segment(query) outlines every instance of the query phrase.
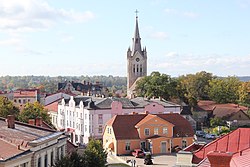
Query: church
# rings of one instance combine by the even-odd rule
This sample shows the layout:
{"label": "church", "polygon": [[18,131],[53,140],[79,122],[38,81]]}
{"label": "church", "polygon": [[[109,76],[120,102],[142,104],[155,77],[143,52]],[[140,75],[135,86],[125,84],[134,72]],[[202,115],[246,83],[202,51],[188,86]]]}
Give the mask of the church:
{"label": "church", "polygon": [[132,39],[132,49],[129,47],[127,51],[127,97],[130,98],[134,98],[134,92],[136,85],[136,81],[143,77],[147,75],[147,53],[146,48],[145,46],[142,50],[141,44],[141,40],[139,30],[138,21],[138,17],[137,15],[138,11],[136,11],[136,20],[134,36]]}

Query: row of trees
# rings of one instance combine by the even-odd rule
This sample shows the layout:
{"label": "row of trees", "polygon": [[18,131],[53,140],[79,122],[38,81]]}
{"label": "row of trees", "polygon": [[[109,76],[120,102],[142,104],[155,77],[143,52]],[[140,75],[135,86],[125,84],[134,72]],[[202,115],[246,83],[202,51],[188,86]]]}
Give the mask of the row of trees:
{"label": "row of trees", "polygon": [[238,78],[234,77],[229,77],[223,78],[215,76],[211,73],[203,71],[195,74],[190,74],[181,76],[177,78],[171,78],[171,76],[157,72],[152,72],[151,75],[147,76],[143,78],[137,82],[136,92],[138,96],[142,96],[151,98],[152,96],[158,97],[162,97],[167,100],[178,98],[182,100],[192,106],[196,105],[198,100],[213,100],[219,103],[238,103],[246,105],[250,105],[250,82],[241,82]]}
{"label": "row of trees", "polygon": [[6,98],[4,97],[0,97],[0,117],[2,117],[6,118],[8,114],[9,115],[14,115],[17,120],[28,123],[29,118],[30,119],[34,119],[38,117],[41,117],[43,120],[44,121],[50,125],[52,125],[51,122],[50,118],[47,112],[48,112],[39,102],[31,103],[26,103],[24,107],[21,111],[17,107],[13,105],[13,103]]}
{"label": "row of trees", "polygon": [[82,82],[87,81],[93,83],[97,82],[98,81],[103,84],[103,86],[110,88],[113,86],[115,86],[120,89],[122,89],[125,85],[126,87],[126,77],[122,77],[109,75],[110,76],[59,76],[55,77],[43,76],[4,76],[0,77],[0,91],[4,90],[8,91],[20,88],[41,88],[42,91],[49,93],[53,93],[57,90],[57,86],[59,82],[65,82],[66,80],[84,83]]}

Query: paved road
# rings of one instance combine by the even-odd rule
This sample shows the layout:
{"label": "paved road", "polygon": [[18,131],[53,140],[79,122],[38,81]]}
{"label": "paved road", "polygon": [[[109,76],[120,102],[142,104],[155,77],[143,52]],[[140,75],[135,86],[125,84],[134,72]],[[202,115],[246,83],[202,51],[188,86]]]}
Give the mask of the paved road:
{"label": "paved road", "polygon": [[139,167],[151,167],[155,166],[160,167],[170,167],[175,166],[176,160],[176,155],[174,154],[170,154],[168,155],[163,155],[153,156],[152,159],[154,164],[152,165],[144,165],[144,159],[142,158],[136,158],[132,156],[121,156],[117,157],[113,155],[108,155],[108,162],[109,164],[116,163],[124,163],[128,160],[132,160],[132,159],[136,160],[136,165]]}

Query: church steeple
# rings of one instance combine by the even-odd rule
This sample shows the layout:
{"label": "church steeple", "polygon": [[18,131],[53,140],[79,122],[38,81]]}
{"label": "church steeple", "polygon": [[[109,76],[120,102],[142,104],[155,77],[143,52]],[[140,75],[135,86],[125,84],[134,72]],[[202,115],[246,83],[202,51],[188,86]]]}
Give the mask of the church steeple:
{"label": "church steeple", "polygon": [[133,42],[132,47],[132,57],[134,53],[136,53],[137,50],[140,54],[142,52],[141,47],[141,40],[139,32],[138,19],[138,14],[137,16],[138,11],[137,10],[135,11],[136,15],[136,24],[135,29],[134,38],[132,38]]}
{"label": "church steeple", "polygon": [[135,11],[136,15],[136,22],[134,36],[132,39],[133,43],[132,44],[132,49],[128,48],[127,53],[127,94],[129,98],[133,97],[136,81],[138,79],[147,75],[147,54],[146,47],[142,48],[141,45],[141,40],[139,32],[138,20],[138,16],[137,15],[138,11],[137,10]]}

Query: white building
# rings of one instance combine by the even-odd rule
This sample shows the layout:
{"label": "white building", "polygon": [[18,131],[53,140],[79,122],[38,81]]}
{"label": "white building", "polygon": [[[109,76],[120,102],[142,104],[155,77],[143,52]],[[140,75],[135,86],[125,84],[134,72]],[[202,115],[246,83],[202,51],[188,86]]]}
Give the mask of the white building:
{"label": "white building", "polygon": [[147,112],[152,114],[161,113],[180,113],[181,109],[181,106],[171,102],[166,101],[162,99],[152,99],[150,100],[139,97],[133,99],[121,98],[103,98],[84,96],[79,96],[75,97],[71,97],[70,99],[62,99],[58,104],[58,109],[57,117],[53,111],[53,117],[56,117],[57,122],[52,122],[58,129],[66,131],[69,135],[71,140],[74,144],[81,143],[88,143],[89,138],[101,139],[105,123],[115,115],[132,114],[130,113],[136,114],[143,113]]}
{"label": "white building", "polygon": [[13,116],[9,116],[5,121],[5,118],[0,118],[0,167],[48,167],[55,163],[56,159],[61,157],[65,155],[67,147],[67,136],[63,135],[63,132],[59,132],[49,129],[15,121]]}

